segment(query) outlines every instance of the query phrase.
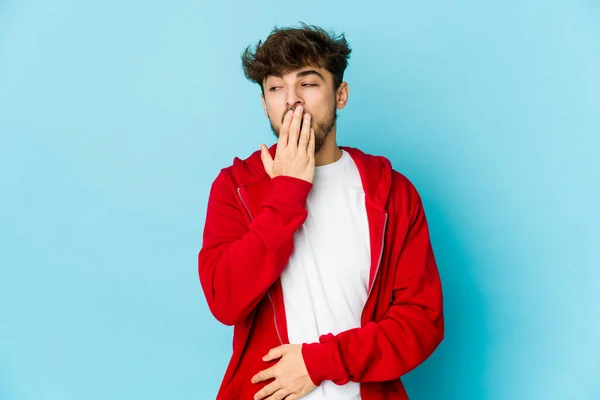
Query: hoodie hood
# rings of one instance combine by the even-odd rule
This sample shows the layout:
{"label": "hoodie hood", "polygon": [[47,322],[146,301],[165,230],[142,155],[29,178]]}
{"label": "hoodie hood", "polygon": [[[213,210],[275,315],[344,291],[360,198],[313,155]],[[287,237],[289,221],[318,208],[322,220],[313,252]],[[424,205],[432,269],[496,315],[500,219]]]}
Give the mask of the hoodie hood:
{"label": "hoodie hood", "polygon": [[[377,156],[365,153],[356,148],[345,146],[338,146],[351,156],[359,171],[365,193],[366,202],[370,205],[379,210],[384,211],[390,194],[392,178],[392,166],[390,161],[384,156]],[[232,168],[233,175],[239,186],[245,187],[266,179],[270,179],[264,168],[261,157],[261,151],[257,150],[248,157],[244,159],[234,158]],[[274,158],[276,153],[277,142],[269,148],[270,155]]]}

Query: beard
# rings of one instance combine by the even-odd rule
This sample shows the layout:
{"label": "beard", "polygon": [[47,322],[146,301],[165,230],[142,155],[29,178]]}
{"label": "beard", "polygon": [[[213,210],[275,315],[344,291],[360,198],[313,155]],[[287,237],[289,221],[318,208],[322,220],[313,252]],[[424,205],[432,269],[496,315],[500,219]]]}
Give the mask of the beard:
{"label": "beard", "polygon": [[[337,110],[334,106],[323,118],[316,122],[312,117],[311,120],[311,124],[314,129],[315,133],[315,154],[319,152],[323,145],[326,139],[333,128],[336,124],[337,118]],[[273,133],[279,139],[279,134],[278,130],[274,126],[272,121],[269,117],[270,126]],[[301,132],[303,120],[302,119],[299,133]],[[281,124],[284,122],[282,120]]]}

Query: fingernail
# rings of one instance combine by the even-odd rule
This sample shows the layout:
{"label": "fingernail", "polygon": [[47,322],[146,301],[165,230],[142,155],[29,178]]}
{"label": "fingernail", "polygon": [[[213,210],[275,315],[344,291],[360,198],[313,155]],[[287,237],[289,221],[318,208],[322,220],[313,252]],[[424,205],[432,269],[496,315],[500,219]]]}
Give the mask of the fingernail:
{"label": "fingernail", "polygon": [[303,110],[302,106],[299,106],[296,110],[297,112],[301,112]]}

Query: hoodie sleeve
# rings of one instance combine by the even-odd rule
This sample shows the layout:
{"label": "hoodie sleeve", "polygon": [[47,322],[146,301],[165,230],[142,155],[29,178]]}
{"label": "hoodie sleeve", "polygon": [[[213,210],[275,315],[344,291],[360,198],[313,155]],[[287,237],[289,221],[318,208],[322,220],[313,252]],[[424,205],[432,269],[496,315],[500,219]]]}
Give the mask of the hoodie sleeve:
{"label": "hoodie sleeve", "polygon": [[227,325],[233,325],[242,320],[254,309],[270,287],[280,275],[288,261],[293,249],[293,234],[304,222],[307,216],[306,203],[312,184],[302,179],[286,176],[278,176],[272,179],[272,188],[262,203],[260,211],[249,224],[243,213],[247,212],[241,204],[235,187],[228,178],[223,169],[213,183],[209,195],[202,247],[198,255],[198,267],[199,277],[209,308],[217,320]]}
{"label": "hoodie sleeve", "polygon": [[[405,240],[399,242],[402,247],[395,268],[392,301],[383,318],[376,322],[368,322],[365,326],[348,330],[335,335],[329,334],[320,336],[318,343],[303,344],[302,351],[307,370],[314,384],[318,385],[324,380],[330,380],[339,385],[352,381],[357,382],[379,382],[397,379],[417,366],[429,357],[443,339],[444,330],[441,283],[430,241],[426,219],[420,197],[413,191],[417,199],[408,220],[399,225],[408,225]],[[406,214],[396,218],[407,218]]]}

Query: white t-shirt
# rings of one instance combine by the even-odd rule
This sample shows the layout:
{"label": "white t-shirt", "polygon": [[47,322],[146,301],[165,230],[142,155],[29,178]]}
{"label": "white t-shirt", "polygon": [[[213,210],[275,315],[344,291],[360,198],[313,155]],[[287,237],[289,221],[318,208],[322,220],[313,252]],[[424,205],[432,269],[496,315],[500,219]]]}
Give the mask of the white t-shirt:
{"label": "white t-shirt", "polygon": [[[350,155],[342,149],[342,157],[333,163],[316,167],[313,185],[307,200],[308,217],[294,235],[294,250],[281,277],[289,340],[291,344],[319,342],[319,335],[330,333],[336,334],[352,328],[360,327],[361,314],[367,299],[370,264],[370,245],[368,223],[365,205],[365,196],[358,170]],[[359,384],[354,382],[339,386],[330,381],[323,381],[320,386],[303,398],[307,400],[336,399],[360,399]]]}

